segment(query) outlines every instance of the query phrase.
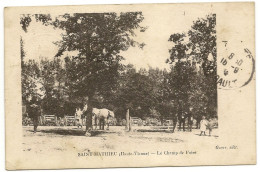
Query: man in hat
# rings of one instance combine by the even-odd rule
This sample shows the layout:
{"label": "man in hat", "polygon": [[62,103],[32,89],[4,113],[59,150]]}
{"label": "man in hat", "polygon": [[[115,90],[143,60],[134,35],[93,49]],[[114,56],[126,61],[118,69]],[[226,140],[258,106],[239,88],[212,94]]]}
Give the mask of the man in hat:
{"label": "man in hat", "polygon": [[34,96],[31,101],[32,104],[30,105],[31,113],[31,117],[33,118],[34,132],[35,133],[37,132],[37,128],[39,123],[40,109],[38,104],[37,106],[37,100]]}

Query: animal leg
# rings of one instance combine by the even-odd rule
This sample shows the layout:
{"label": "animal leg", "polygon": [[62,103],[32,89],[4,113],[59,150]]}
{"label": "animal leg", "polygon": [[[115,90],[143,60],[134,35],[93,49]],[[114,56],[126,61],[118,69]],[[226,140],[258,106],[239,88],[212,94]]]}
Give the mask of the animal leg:
{"label": "animal leg", "polygon": [[95,117],[94,121],[95,119],[95,125],[94,123],[95,127],[95,130],[97,130],[97,117]]}
{"label": "animal leg", "polygon": [[105,122],[104,118],[102,121],[102,130],[104,130]]}
{"label": "animal leg", "polygon": [[103,120],[99,119],[99,129],[102,130],[101,125],[102,121]]}
{"label": "animal leg", "polygon": [[107,119],[107,130],[109,130],[109,121]]}

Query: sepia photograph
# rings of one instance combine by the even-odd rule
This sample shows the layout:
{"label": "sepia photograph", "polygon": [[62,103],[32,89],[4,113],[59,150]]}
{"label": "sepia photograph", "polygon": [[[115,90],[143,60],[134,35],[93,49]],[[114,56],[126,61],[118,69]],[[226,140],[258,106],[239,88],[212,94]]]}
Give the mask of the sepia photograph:
{"label": "sepia photograph", "polygon": [[[216,55],[216,14],[208,14],[200,16],[187,17],[185,13],[174,16],[187,21],[186,26],[181,30],[177,30],[178,23],[174,23],[171,32],[162,34],[163,38],[149,37],[149,30],[158,30],[164,23],[158,21],[146,26],[145,20],[156,20],[155,16],[139,12],[126,12],[112,13],[77,13],[54,16],[47,14],[22,14],[20,18],[21,29],[25,32],[20,37],[21,56],[22,96],[23,116],[22,120],[24,136],[24,151],[30,151],[42,153],[46,151],[67,151],[59,143],[63,137],[74,142],[92,142],[90,138],[80,136],[89,136],[97,138],[99,147],[107,146],[112,149],[122,143],[113,140],[129,140],[131,144],[153,144],[159,142],[165,142],[171,144],[194,141],[198,139],[217,139],[218,135],[217,94]],[[92,148],[85,145],[81,152]],[[37,148],[31,148],[37,145]]]}
{"label": "sepia photograph", "polygon": [[[6,130],[7,144],[11,141],[11,132],[17,130],[17,137],[7,149],[7,169],[45,169],[78,168],[135,167],[168,166],[215,165],[256,164],[255,137],[255,72],[253,11],[245,16],[244,10],[253,9],[255,3],[198,3],[196,4],[160,4],[69,6],[43,7],[17,7],[5,8],[6,52],[5,74],[7,85],[5,92],[6,100]],[[242,155],[228,162],[221,158],[225,153],[227,157],[235,157],[238,152]],[[11,127],[13,122],[8,114],[15,115],[15,127]],[[16,149],[20,152],[19,156],[13,157]],[[236,32],[233,26],[239,26],[240,32]],[[228,14],[235,17],[225,18]],[[33,157],[32,163],[26,162]],[[248,143],[243,143],[247,136]]]}

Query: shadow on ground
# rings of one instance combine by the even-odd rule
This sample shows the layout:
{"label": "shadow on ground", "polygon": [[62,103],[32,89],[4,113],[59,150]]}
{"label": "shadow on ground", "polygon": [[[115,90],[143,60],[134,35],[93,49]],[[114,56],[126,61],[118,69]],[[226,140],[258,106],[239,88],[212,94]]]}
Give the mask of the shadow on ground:
{"label": "shadow on ground", "polygon": [[41,130],[38,132],[45,133],[55,134],[62,135],[68,135],[79,136],[83,136],[85,135],[85,131],[81,130],[75,130],[59,129],[51,129],[47,130]]}
{"label": "shadow on ground", "polygon": [[140,132],[160,132],[169,133],[173,133],[173,131],[171,130],[157,130],[149,129],[151,130],[147,129],[139,129],[135,131]]}
{"label": "shadow on ground", "polygon": [[[87,133],[83,130],[76,129],[72,129],[68,130],[69,129],[63,129],[59,128],[57,129],[41,130],[37,132],[46,133],[52,134],[63,135],[78,136],[85,136],[85,133]],[[91,136],[96,136],[106,133],[106,134],[110,133],[114,133],[116,132],[111,132],[103,130],[92,130],[91,132]],[[31,132],[33,132],[32,130]]]}

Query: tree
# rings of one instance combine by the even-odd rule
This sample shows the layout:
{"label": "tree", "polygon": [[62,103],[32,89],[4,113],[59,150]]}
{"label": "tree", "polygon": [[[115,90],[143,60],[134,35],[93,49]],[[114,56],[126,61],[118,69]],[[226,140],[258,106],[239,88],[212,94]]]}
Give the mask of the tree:
{"label": "tree", "polygon": [[124,58],[119,55],[120,51],[126,51],[131,46],[138,46],[142,48],[145,45],[134,41],[135,31],[144,29],[140,25],[143,19],[142,12],[128,12],[119,14],[113,13],[87,13],[81,14],[77,13],[73,14],[66,14],[57,18],[53,24],[54,26],[64,30],[66,32],[62,37],[62,41],[58,42],[59,50],[56,56],[61,56],[64,51],[78,51],[78,56],[69,59],[75,68],[69,72],[70,78],[75,81],[70,84],[74,84],[73,96],[82,97],[82,101],[87,101],[88,105],[86,130],[90,130],[92,119],[92,109],[95,95],[101,95],[109,90],[112,91],[119,75],[120,61]]}
{"label": "tree", "polygon": [[211,14],[206,16],[206,18],[201,18],[195,21],[187,33],[176,33],[171,35],[169,39],[174,45],[169,51],[170,55],[166,62],[172,64],[169,81],[172,88],[172,95],[174,95],[173,99],[177,100],[178,111],[179,115],[189,111],[190,107],[192,109],[192,113],[195,118],[199,118],[203,115],[210,117],[216,116],[217,92],[216,78],[217,80],[216,70],[216,14]]}
{"label": "tree", "polygon": [[151,80],[146,76],[142,75],[138,73],[134,73],[126,78],[126,83],[121,85],[116,95],[115,101],[119,107],[120,106],[125,108],[123,109],[130,109],[131,115],[132,116],[134,116],[142,118],[146,115],[148,115],[149,111],[152,106],[154,106],[153,87]]}
{"label": "tree", "polygon": [[[194,55],[197,60],[196,61],[197,63],[201,63],[202,65],[202,69],[205,76],[211,75],[216,75],[216,66],[217,68],[216,61],[216,31],[216,14],[211,14],[206,16],[206,18],[201,18],[195,21],[192,26],[190,30],[188,31],[189,39],[189,48],[193,51],[191,51],[190,55]],[[212,55],[213,59],[209,59],[209,58],[210,53]],[[213,78],[217,78],[215,77],[213,76]]]}
{"label": "tree", "polygon": [[52,59],[54,60],[45,59],[41,59],[40,64],[40,74],[41,82],[43,87],[44,95],[45,95],[42,101],[42,107],[45,113],[50,114],[54,114],[58,116],[62,116],[64,115],[63,106],[64,108],[65,99],[64,94],[66,91],[64,86],[65,82],[65,69],[62,68],[62,61],[57,58]]}
{"label": "tree", "polygon": [[[24,44],[25,44],[24,40],[21,35],[20,42],[20,54],[21,62],[22,90],[22,96],[23,104],[27,105],[31,100],[33,97],[40,101],[41,101],[44,96],[43,93],[44,88],[43,88],[41,80],[41,76],[40,67],[39,63],[34,60],[25,60],[26,54],[25,50],[24,49]],[[49,24],[51,20],[50,15],[38,14],[31,15],[29,14],[25,15],[25,14],[20,16],[20,24],[24,32],[25,32],[29,31],[27,30],[32,20],[34,19],[38,22],[39,21],[43,23],[44,25],[48,25]]]}
{"label": "tree", "polygon": [[50,14],[24,14],[20,16],[20,24],[24,32],[27,32],[28,30],[28,28],[33,19],[37,22],[41,22],[42,24],[46,26],[52,24],[52,19],[50,15]]}
{"label": "tree", "polygon": [[199,61],[201,65],[202,73],[205,75],[200,75],[202,81],[200,85],[203,85],[203,93],[207,97],[207,101],[206,108],[202,114],[208,117],[216,116],[217,110],[216,112],[217,98],[217,64],[216,59],[217,53],[216,48],[216,14],[211,14],[206,16],[206,18],[202,18],[197,20],[193,23],[192,28],[188,33],[190,37],[191,46],[192,50],[193,50],[191,54],[195,56]]}
{"label": "tree", "polygon": [[42,88],[40,84],[40,70],[38,65],[34,60],[30,60],[27,62],[22,62],[22,77],[21,75],[22,81],[22,98],[23,104],[28,105],[32,98],[37,98],[35,99],[40,100],[42,95],[41,94],[41,90]]}

